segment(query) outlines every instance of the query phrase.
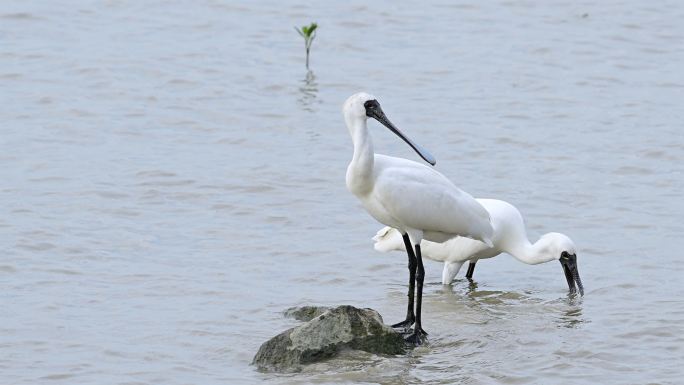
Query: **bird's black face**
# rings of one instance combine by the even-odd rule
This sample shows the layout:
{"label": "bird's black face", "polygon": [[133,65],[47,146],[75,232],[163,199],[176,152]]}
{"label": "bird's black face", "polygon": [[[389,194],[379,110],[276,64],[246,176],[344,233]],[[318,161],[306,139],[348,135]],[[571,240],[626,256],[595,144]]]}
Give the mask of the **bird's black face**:
{"label": "bird's black face", "polygon": [[364,105],[367,116],[375,118],[377,116],[378,112],[383,116],[385,115],[384,114],[377,100],[369,100],[364,103]]}
{"label": "bird's black face", "polygon": [[375,119],[406,141],[407,139],[389,120],[384,113],[377,100],[369,100],[364,103],[367,118],[370,117]]}
{"label": "bird's black face", "polygon": [[367,118],[368,117],[374,118],[393,132],[413,148],[425,161],[434,166],[436,161],[432,155],[424,149],[412,141],[407,137],[395,126],[388,119],[381,108],[379,103],[374,99],[372,100],[367,100],[364,104]]}
{"label": "bird's black face", "polygon": [[[563,251],[559,260],[563,268],[566,279],[569,287],[570,293],[574,293],[578,290],[583,297],[584,291],[583,286],[578,272],[577,263],[577,258],[575,254],[571,254],[565,251]],[[575,284],[577,285],[577,289],[575,288]]]}

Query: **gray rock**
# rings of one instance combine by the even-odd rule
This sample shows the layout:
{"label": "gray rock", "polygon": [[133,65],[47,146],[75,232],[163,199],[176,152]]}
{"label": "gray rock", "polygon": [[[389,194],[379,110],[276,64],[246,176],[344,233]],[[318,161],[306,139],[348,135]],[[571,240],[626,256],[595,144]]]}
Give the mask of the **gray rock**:
{"label": "gray rock", "polygon": [[384,324],[378,312],[372,309],[360,309],[346,305],[331,309],[299,326],[285,331],[262,344],[252,363],[262,370],[271,371],[290,372],[300,370],[302,364],[312,363],[333,357],[339,352],[346,349],[362,350],[370,353],[392,355],[404,353],[406,346],[402,336],[390,327]]}
{"label": "gray rock", "polygon": [[330,307],[324,306],[314,306],[308,305],[306,306],[296,307],[292,307],[286,310],[285,310],[284,314],[286,317],[293,318],[299,321],[307,322],[329,310],[330,310]]}

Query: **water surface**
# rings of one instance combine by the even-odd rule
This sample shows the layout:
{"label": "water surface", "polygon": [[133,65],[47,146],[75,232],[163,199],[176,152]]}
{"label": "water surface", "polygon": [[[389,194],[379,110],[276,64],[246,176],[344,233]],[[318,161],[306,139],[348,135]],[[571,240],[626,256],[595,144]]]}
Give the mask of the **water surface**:
{"label": "water surface", "polygon": [[[646,2],[428,2],[416,8],[387,2],[278,3],[184,2],[50,2],[5,2],[0,7],[0,77],[3,89],[0,107],[0,285],[0,381],[4,384],[194,384],[313,383],[452,384],[530,383],[673,384],[681,382],[684,339],[683,231],[684,97],[684,6],[677,1]],[[423,325],[430,334],[430,344],[395,359],[355,353],[288,375],[258,373],[249,363],[262,341],[297,323],[282,317],[281,310],[301,304],[349,304],[378,309],[389,323],[404,315],[407,273],[404,254],[376,254],[370,239],[379,227],[346,189],[343,177],[353,149],[339,109],[347,96],[362,89],[375,94],[394,123],[437,157],[437,169],[474,196],[505,199],[521,208],[533,239],[548,231],[566,232],[578,245],[579,266],[587,291],[584,298],[570,298],[559,263],[528,267],[506,256],[478,263],[475,287],[460,278],[451,288],[440,285],[441,265],[427,262]],[[379,124],[370,123],[377,152],[419,160],[411,150]],[[321,27],[312,49],[312,75],[304,70],[303,43],[292,27],[316,20]]]}

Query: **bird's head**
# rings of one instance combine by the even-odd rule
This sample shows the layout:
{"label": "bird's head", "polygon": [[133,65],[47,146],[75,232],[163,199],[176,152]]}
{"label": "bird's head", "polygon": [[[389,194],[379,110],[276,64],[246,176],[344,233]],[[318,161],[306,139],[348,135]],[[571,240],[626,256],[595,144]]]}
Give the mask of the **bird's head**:
{"label": "bird's head", "polygon": [[403,238],[399,231],[391,227],[386,226],[378,231],[372,239],[375,243],[374,246],[375,250],[382,252],[397,251],[402,251],[406,249],[403,242]]}
{"label": "bird's head", "polygon": [[368,117],[366,107],[365,108],[366,103],[373,101],[377,104],[377,99],[372,95],[365,92],[359,92],[350,96],[345,102],[343,106],[343,111],[345,118],[350,119],[367,120]]}
{"label": "bird's head", "polygon": [[574,243],[570,238],[563,234],[559,233],[549,233],[542,236],[537,243],[540,254],[545,256],[549,260],[557,260],[561,263],[571,294],[579,291],[580,295],[584,294],[583,286],[579,275],[577,261],[576,248]]}
{"label": "bird's head", "polygon": [[436,165],[436,161],[432,155],[420,146],[416,144],[401,132],[386,116],[375,97],[365,92],[359,92],[349,97],[345,102],[343,106],[343,113],[348,127],[353,137],[354,131],[359,129],[359,127],[366,127],[366,122],[369,117],[378,121],[398,136],[413,148],[424,160],[432,165]]}

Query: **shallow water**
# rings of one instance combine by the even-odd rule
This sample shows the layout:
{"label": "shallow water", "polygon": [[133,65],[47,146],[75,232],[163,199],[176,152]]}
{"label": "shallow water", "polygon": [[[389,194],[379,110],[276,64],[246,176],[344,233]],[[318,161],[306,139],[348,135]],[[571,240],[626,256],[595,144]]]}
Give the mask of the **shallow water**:
{"label": "shallow water", "polygon": [[[55,2],[4,2],[0,7],[0,78],[3,83],[0,137],[0,286],[0,384],[127,384],[380,383],[469,384],[526,383],[680,384],[684,341],[683,231],[684,111],[684,6],[679,2],[582,2],[431,2],[416,8],[387,2],[344,2],[309,4],[194,2]],[[370,239],[379,227],[345,188],[344,176],[352,145],[339,110],[346,96],[361,89],[375,93],[391,120],[438,158],[438,169],[474,196],[507,199],[524,212],[532,238],[553,230],[570,235],[579,246],[579,267],[587,291],[584,299],[568,298],[561,268],[556,262],[530,268],[504,256],[478,263],[475,288],[460,278],[451,288],[440,285],[441,265],[428,261],[423,322],[431,342],[402,358],[352,354],[287,375],[258,373],[249,363],[262,341],[296,323],[281,316],[281,310],[300,304],[350,304],[378,309],[390,323],[404,314],[406,282],[405,255],[375,253]],[[418,159],[408,147],[376,123],[371,123],[377,152]],[[291,27],[315,20],[321,27],[311,52],[312,75],[303,69],[303,44]]]}

